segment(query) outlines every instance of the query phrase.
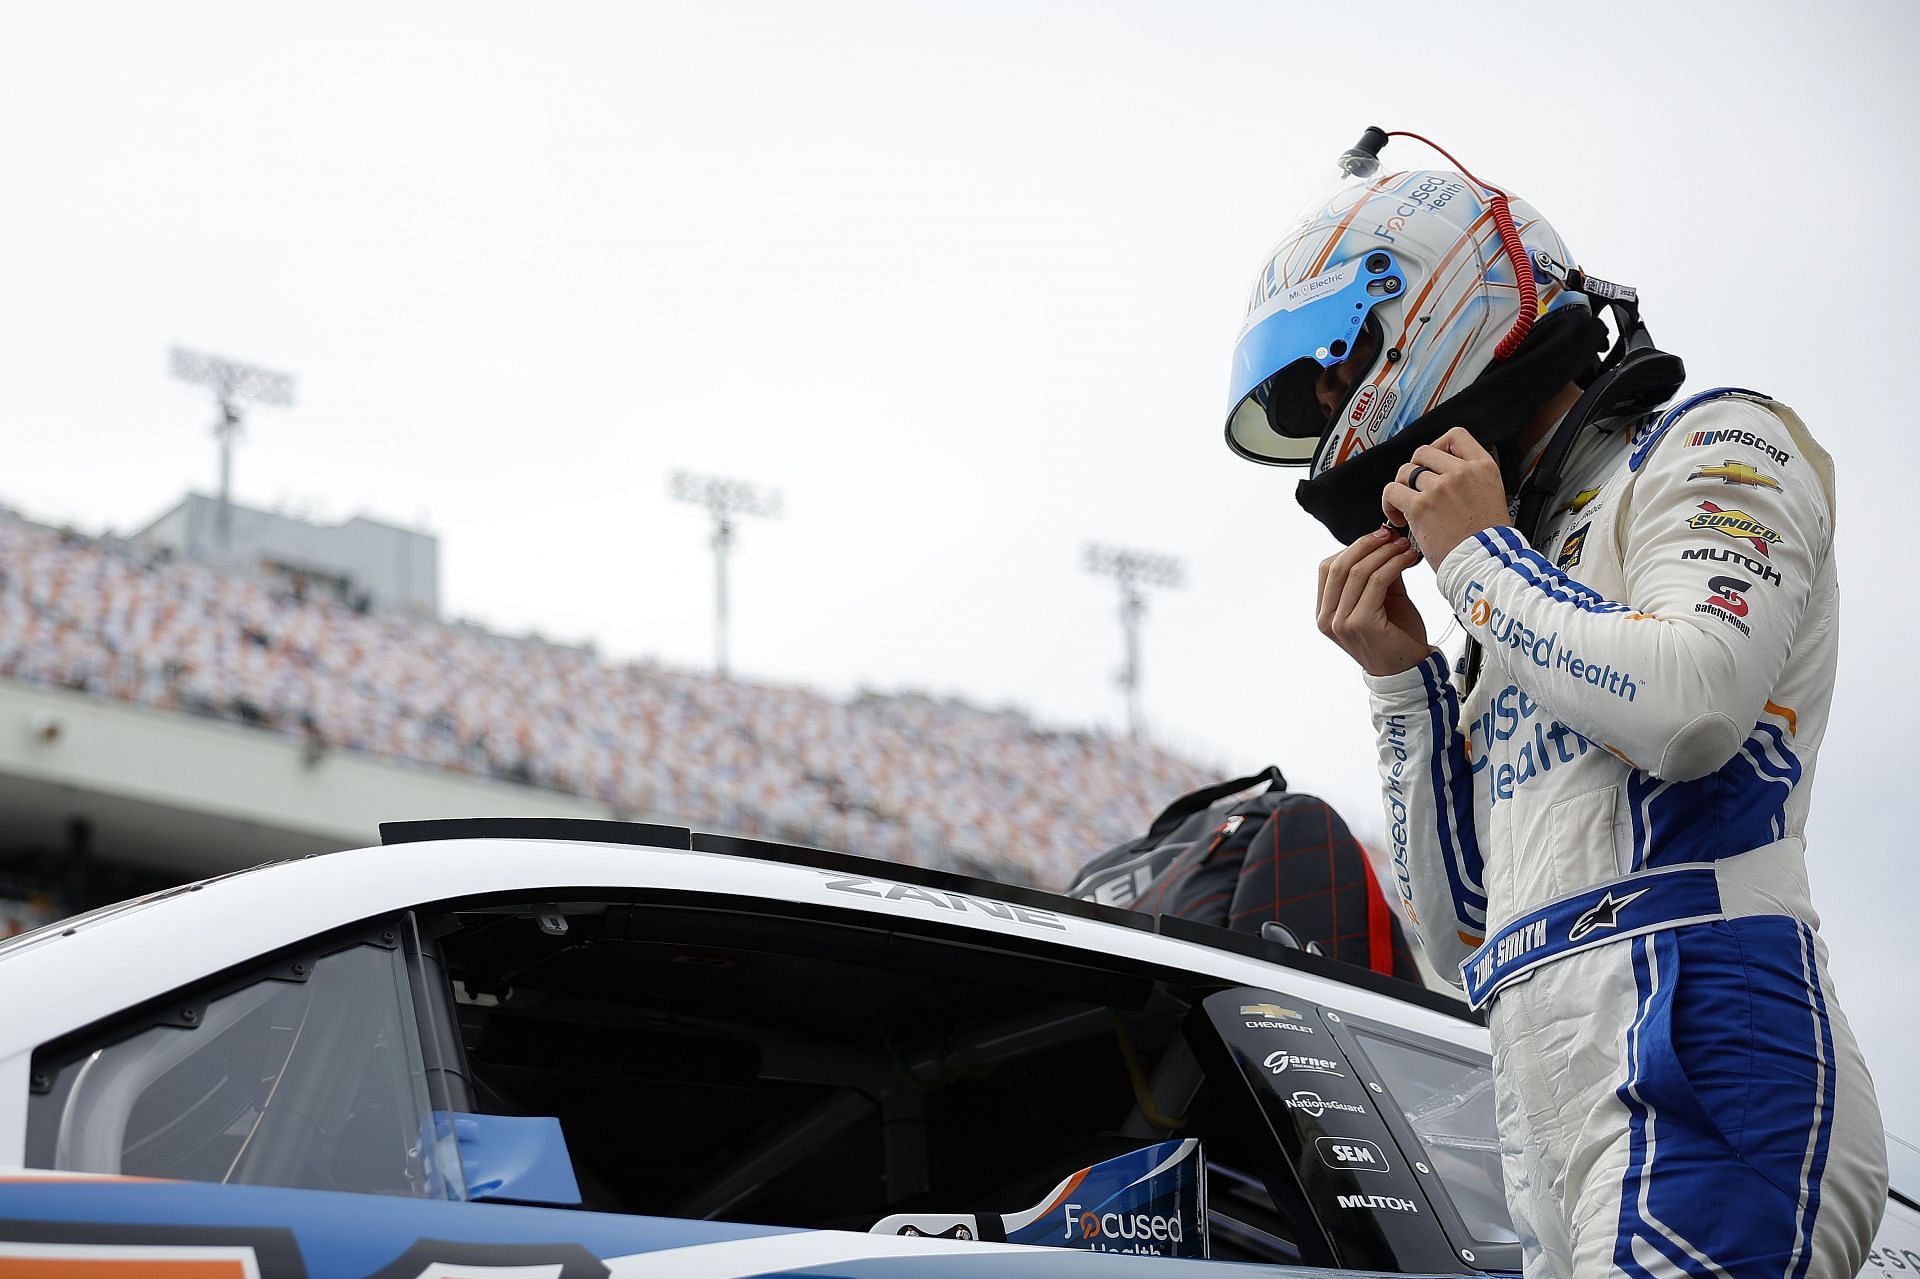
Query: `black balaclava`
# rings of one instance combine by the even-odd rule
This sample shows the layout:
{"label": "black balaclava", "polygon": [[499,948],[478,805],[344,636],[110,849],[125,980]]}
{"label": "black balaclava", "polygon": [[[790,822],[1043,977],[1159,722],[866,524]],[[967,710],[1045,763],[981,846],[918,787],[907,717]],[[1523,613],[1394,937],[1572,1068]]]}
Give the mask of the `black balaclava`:
{"label": "black balaclava", "polygon": [[1454,426],[1463,426],[1501,459],[1511,491],[1518,477],[1512,473],[1519,460],[1503,456],[1500,446],[1518,434],[1545,402],[1566,385],[1591,375],[1609,339],[1605,325],[1586,308],[1568,305],[1541,318],[1511,357],[1490,365],[1472,384],[1428,411],[1391,438],[1297,485],[1296,499],[1344,545],[1382,526],[1381,492],[1420,445],[1429,444]]}

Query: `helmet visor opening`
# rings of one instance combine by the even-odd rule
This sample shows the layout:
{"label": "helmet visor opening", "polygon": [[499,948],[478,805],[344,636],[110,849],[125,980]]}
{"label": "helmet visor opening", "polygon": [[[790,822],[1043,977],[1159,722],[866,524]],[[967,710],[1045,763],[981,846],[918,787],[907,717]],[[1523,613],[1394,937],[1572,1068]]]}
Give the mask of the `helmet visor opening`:
{"label": "helmet visor opening", "polygon": [[1310,460],[1331,417],[1322,407],[1314,389],[1323,369],[1315,359],[1307,357],[1294,361],[1251,391],[1235,410],[1228,425],[1229,440],[1235,450],[1258,461],[1282,464],[1304,464]]}
{"label": "helmet visor opening", "polygon": [[[1344,363],[1360,345],[1363,331],[1379,329],[1372,311],[1381,304],[1401,296],[1406,280],[1391,250],[1373,249],[1286,289],[1278,288],[1252,311],[1235,348],[1227,434],[1231,448],[1252,460],[1282,465],[1307,463],[1331,419],[1315,395],[1315,384],[1322,370]],[[1362,369],[1353,380],[1356,385],[1368,370]]]}

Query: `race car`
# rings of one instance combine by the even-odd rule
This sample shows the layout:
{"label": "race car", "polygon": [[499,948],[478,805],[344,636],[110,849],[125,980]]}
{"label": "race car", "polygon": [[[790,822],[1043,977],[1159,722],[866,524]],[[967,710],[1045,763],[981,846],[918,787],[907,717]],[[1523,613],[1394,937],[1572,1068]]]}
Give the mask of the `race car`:
{"label": "race car", "polygon": [[[0,945],[0,1275],[136,1274],[333,1277],[693,1275],[1207,1275],[1234,1261],[1271,1274],[1467,1275],[1518,1271],[1518,1248],[1502,1202],[1486,1032],[1464,1003],[1259,937],[894,863],[654,825],[547,818],[389,823],[380,846],[266,865],[111,906]],[[1920,1210],[1893,1203],[1871,1266],[1920,1273]]]}

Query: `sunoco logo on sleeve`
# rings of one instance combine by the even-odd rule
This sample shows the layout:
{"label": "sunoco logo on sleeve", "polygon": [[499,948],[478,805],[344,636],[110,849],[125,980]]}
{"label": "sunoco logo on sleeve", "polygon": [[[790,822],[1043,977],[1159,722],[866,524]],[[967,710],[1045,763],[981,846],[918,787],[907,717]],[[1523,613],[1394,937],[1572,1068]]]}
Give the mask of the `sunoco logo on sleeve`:
{"label": "sunoco logo on sleeve", "polygon": [[1749,542],[1761,556],[1770,557],[1769,546],[1782,542],[1780,535],[1745,512],[1735,509],[1724,509],[1711,502],[1702,501],[1699,505],[1700,513],[1689,517],[1687,522],[1690,529],[1716,532],[1732,539]]}

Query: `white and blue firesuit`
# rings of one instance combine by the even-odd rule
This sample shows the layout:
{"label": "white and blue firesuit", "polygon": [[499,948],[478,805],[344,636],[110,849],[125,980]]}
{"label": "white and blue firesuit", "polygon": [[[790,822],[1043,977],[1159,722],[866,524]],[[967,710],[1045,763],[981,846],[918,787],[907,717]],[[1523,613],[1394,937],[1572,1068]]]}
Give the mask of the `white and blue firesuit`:
{"label": "white and blue firesuit", "polygon": [[1529,1276],[1848,1276],[1862,1265],[1886,1201],[1885,1145],[1873,1084],[1838,1004],[1809,896],[1802,835],[1836,668],[1832,463],[1793,412],[1761,395],[1722,389],[1650,418],[1592,427],[1576,445],[1539,547],[1504,526],[1470,536],[1436,568],[1440,590],[1487,658],[1463,705],[1439,652],[1401,675],[1369,679],[1399,892],[1429,954],[1444,971],[1459,963],[1470,998],[1490,1008],[1504,1177]]}

